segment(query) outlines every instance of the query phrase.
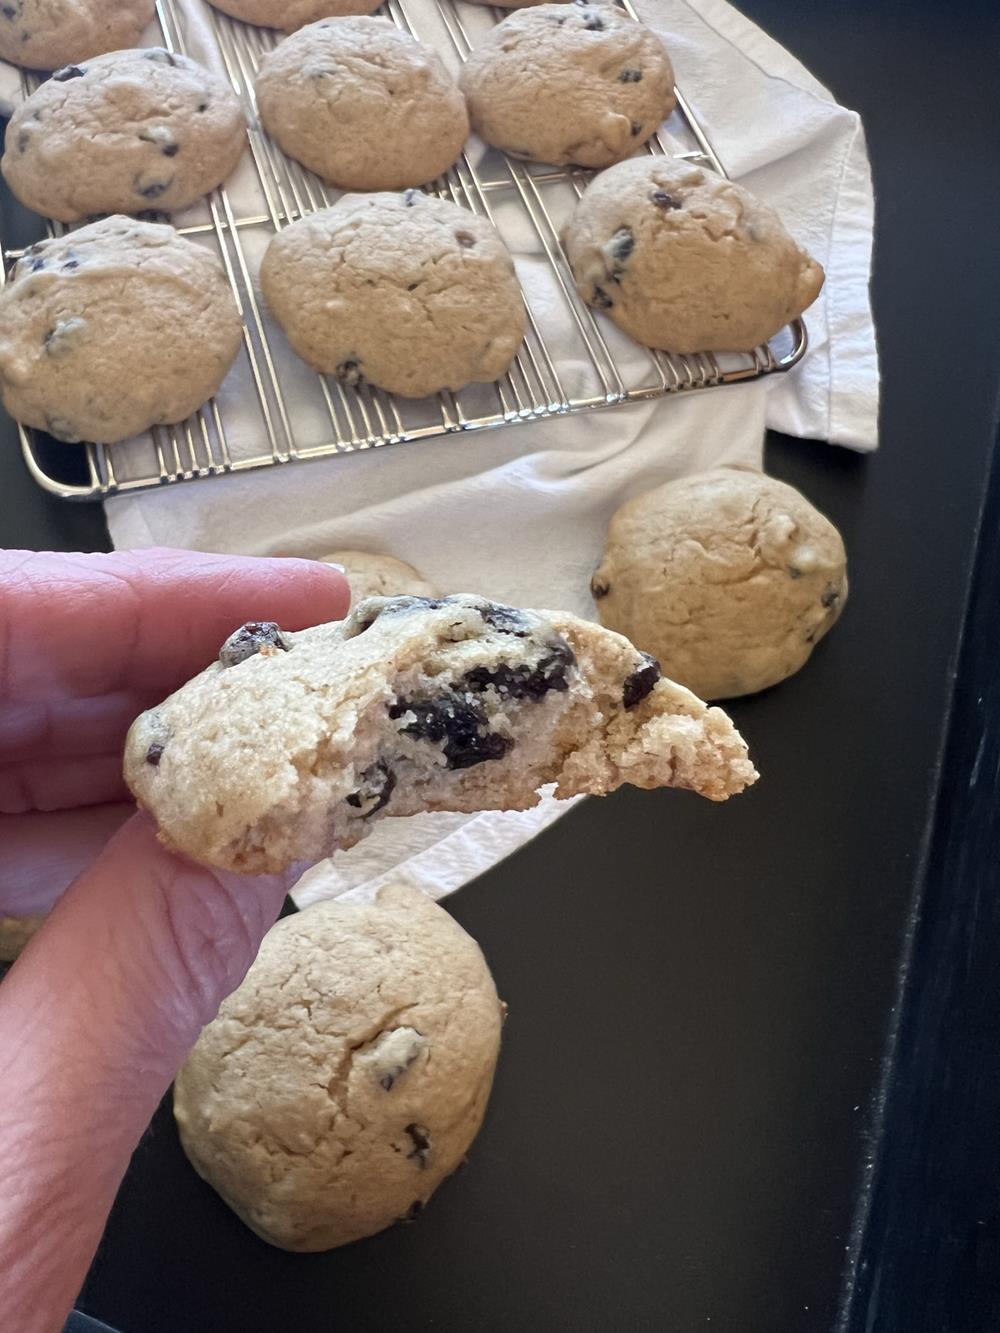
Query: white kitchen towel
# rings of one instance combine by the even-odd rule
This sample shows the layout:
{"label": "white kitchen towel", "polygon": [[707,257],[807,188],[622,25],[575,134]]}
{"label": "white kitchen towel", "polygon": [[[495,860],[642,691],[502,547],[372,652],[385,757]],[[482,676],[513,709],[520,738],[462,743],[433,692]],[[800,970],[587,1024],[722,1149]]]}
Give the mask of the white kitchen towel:
{"label": "white kitchen towel", "polygon": [[[827,269],[825,292],[806,315],[811,345],[804,361],[787,375],[587,414],[386,448],[113,498],[106,507],[115,546],[168,545],[251,554],[320,555],[339,546],[389,552],[414,564],[443,590],[471,589],[511,602],[593,614],[587,582],[601,550],[608,517],[624,499],[668,479],[729,461],[760,465],[765,427],[868,451],[877,445],[878,368],[868,289],[872,248],[873,199],[862,125],[785,50],[723,0],[638,0],[639,15],[662,34],[674,57],[678,82],[728,172],[778,209],[789,228]],[[548,798],[526,814],[434,815],[381,823],[366,842],[310,873],[301,886],[300,901],[341,893],[367,894],[387,879],[407,878],[435,896],[450,892],[530,838],[566,808]],[[515,218],[498,217],[534,309],[548,315],[548,269],[531,236],[519,237]],[[244,369],[227,381],[223,405],[234,446],[257,419],[245,408],[253,393]],[[185,48],[211,60],[211,21],[200,0],[184,0]],[[323,425],[310,419],[303,373],[291,360],[284,369],[303,435]],[[418,35],[439,44],[434,5],[403,0]],[[463,5],[463,20],[473,37],[489,16],[476,6]],[[249,164],[230,190],[244,196],[256,187]],[[562,370],[573,380],[572,353],[568,341]],[[623,338],[614,345],[626,362],[632,354]],[[558,343],[559,328],[546,327],[547,338]]]}

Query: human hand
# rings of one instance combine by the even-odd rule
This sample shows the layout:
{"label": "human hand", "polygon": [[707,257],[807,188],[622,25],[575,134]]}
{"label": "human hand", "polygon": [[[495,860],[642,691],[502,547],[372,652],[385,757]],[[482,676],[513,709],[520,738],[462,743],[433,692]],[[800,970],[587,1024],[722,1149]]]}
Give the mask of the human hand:
{"label": "human hand", "polygon": [[343,575],[325,565],[293,560],[262,561],[171,550],[90,556],[0,552],[0,916],[55,910],[0,986],[0,1156],[6,1166],[0,1196],[0,1301],[5,1326],[26,1333],[57,1333],[81,1286],[130,1155],[198,1033],[242,979],[294,876],[244,878],[195,866],[160,847],[148,817],[134,813],[121,777],[122,743],[131,720],[210,662],[231,630],[249,619],[271,619],[292,630],[343,616],[350,596]]}

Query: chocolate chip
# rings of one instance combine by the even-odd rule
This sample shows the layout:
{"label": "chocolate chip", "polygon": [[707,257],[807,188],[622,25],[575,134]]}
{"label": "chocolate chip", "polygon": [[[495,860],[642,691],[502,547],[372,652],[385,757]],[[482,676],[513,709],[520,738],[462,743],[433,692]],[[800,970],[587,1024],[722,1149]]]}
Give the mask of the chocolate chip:
{"label": "chocolate chip", "polygon": [[422,193],[419,189],[411,188],[405,191],[403,195],[404,203],[405,207],[411,207],[415,205],[419,197]]}
{"label": "chocolate chip", "polygon": [[618,81],[626,84],[631,83],[637,83],[641,81],[643,77],[641,69],[627,68],[621,71],[618,77]]}
{"label": "chocolate chip", "polygon": [[71,271],[80,268],[80,261],[75,258],[68,258],[62,262],[61,267],[63,271]]}
{"label": "chocolate chip", "polygon": [[384,808],[388,803],[396,784],[396,776],[384,762],[380,761],[361,774],[358,790],[345,797],[347,804],[362,811],[362,818],[369,818]]}
{"label": "chocolate chip", "polygon": [[18,15],[18,9],[9,4],[7,5],[0,6],[0,15],[10,20],[15,19]]}
{"label": "chocolate chip", "polygon": [[542,658],[537,665],[500,663],[493,667],[477,667],[466,673],[463,683],[469,691],[476,693],[490,689],[507,698],[539,700],[551,692],[566,692],[569,687],[568,673],[577,660],[568,645],[563,644]]}
{"label": "chocolate chip", "polygon": [[161,150],[162,154],[168,157],[173,157],[179,152],[179,145],[175,143],[163,145]]}
{"label": "chocolate chip", "polygon": [[600,32],[605,30],[605,24],[603,19],[595,13],[585,11],[587,16],[583,26],[585,30]]}
{"label": "chocolate chip", "polygon": [[628,260],[635,248],[635,238],[633,232],[627,227],[622,227],[613,236],[610,247],[612,256],[618,261],[622,263]]}
{"label": "chocolate chip", "polygon": [[460,231],[455,233],[456,239],[463,248],[472,248],[476,243],[476,238],[470,233],[466,231]]}
{"label": "chocolate chip", "polygon": [[445,605],[446,599],[441,599],[404,595],[382,599],[368,598],[357,605],[352,611],[344,632],[346,637],[354,637],[370,628],[383,615],[407,614],[419,610],[437,609]]}
{"label": "chocolate chip", "polygon": [[632,137],[638,136],[642,132],[643,128],[642,122],[637,121],[633,121],[630,126]]}
{"label": "chocolate chip", "polygon": [[145,59],[156,62],[166,64],[172,67],[177,67],[177,62],[173,54],[164,48],[152,48],[145,52]]}
{"label": "chocolate chip", "polygon": [[43,340],[43,346],[47,355],[54,359],[59,359],[67,354],[71,349],[74,335],[78,334],[85,326],[85,321],[78,317],[71,317],[56,322],[45,334]]}
{"label": "chocolate chip", "polygon": [[230,636],[223,645],[219,655],[219,660],[224,667],[233,667],[266,649],[288,651],[289,646],[285,641],[279,626],[273,622],[248,622]]}
{"label": "chocolate chip", "polygon": [[412,1123],[405,1126],[405,1131],[412,1141],[413,1147],[412,1151],[407,1154],[408,1159],[415,1159],[421,1168],[426,1168],[432,1145],[429,1131],[423,1125]]}
{"label": "chocolate chip", "polygon": [[164,745],[160,743],[154,742],[148,748],[145,758],[145,762],[155,767],[159,766],[160,760],[164,751]]}
{"label": "chocolate chip", "polygon": [[794,581],[802,577],[802,570],[791,564],[788,568],[789,575]]}
{"label": "chocolate chip", "polygon": [[19,153],[24,153],[29,145],[30,137],[28,130],[23,130],[18,134],[17,147]]}
{"label": "chocolate chip", "polygon": [[37,272],[46,268],[46,260],[43,258],[34,258],[30,265],[30,270],[33,272]]}
{"label": "chocolate chip", "polygon": [[450,770],[457,770],[504,758],[514,744],[510,738],[489,731],[488,717],[483,707],[474,701],[452,695],[430,700],[400,700],[389,707],[389,717],[395,720],[412,716],[399,730],[415,738],[441,744]]}
{"label": "chocolate chip", "polygon": [[169,222],[169,215],[160,210],[141,210],[135,214],[136,220],[154,224],[161,224]]}
{"label": "chocolate chip", "polygon": [[595,286],[593,292],[590,304],[596,308],[601,309],[611,309],[614,303],[610,296],[599,286]]}
{"label": "chocolate chip", "polygon": [[410,1206],[406,1213],[398,1221],[405,1223],[410,1223],[416,1220],[424,1207],[422,1200],[415,1200]]}
{"label": "chocolate chip", "polygon": [[530,623],[520,610],[498,603],[488,602],[476,608],[486,624],[502,633],[512,634],[518,637],[525,637],[530,629]]}
{"label": "chocolate chip", "polygon": [[658,207],[667,210],[677,210],[682,208],[682,202],[668,192],[660,189],[652,192],[650,196],[651,201]]}
{"label": "chocolate chip", "polygon": [[135,187],[135,192],[142,197],[148,199],[156,199],[166,192],[172,182],[155,182],[145,186],[140,185],[137,179]]}
{"label": "chocolate chip", "polygon": [[596,573],[592,578],[590,584],[590,590],[595,600],[600,600],[610,593],[610,584],[602,577]]}
{"label": "chocolate chip", "polygon": [[196,110],[199,113],[203,113],[208,110],[209,104],[207,101],[202,101],[197,105]]}
{"label": "chocolate chip", "polygon": [[348,359],[338,365],[335,372],[336,378],[342,383],[350,387],[357,387],[362,378],[361,363],[355,359]]}
{"label": "chocolate chip", "polygon": [[53,81],[62,82],[81,77],[83,77],[85,70],[75,65],[69,65],[54,72],[51,77]]}
{"label": "chocolate chip", "polygon": [[825,590],[821,597],[821,604],[824,608],[828,609],[834,606],[840,599],[840,589],[835,585],[829,584]]}
{"label": "chocolate chip", "polygon": [[649,654],[642,652],[641,656],[645,664],[627,677],[623,685],[623,704],[626,709],[633,708],[650,694],[662,674],[659,662]]}

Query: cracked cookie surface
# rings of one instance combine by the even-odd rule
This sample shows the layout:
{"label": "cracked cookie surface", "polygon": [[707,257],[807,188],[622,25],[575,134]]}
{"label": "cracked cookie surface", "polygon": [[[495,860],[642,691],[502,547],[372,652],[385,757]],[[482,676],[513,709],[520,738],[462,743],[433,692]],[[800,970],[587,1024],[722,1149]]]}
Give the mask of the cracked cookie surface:
{"label": "cracked cookie surface", "polygon": [[221,264],[209,249],[179,236],[172,227],[115,216],[30,247],[16,265],[0,298],[0,397],[14,419],[66,441],[116,442],[158,424],[182,421],[215,393],[233,362],[243,338],[240,318]]}
{"label": "cracked cookie surface", "polygon": [[269,306],[298,354],[315,369],[334,375],[349,386],[365,381],[406,397],[420,397],[445,389],[457,390],[472,382],[491,382],[508,370],[526,331],[524,306],[511,257],[494,226],[485,218],[412,189],[403,194],[379,194],[344,199],[330,209],[307,216],[278,233],[269,244],[261,269],[261,284]]}
{"label": "cracked cookie surface", "polygon": [[675,158],[655,155],[621,162],[594,178],[579,201],[564,234],[565,249],[581,296],[642,344],[679,353],[752,350],[802,313],[818,296],[824,281],[823,269],[789,236],[777,214],[748,191],[709,170]]}
{"label": "cracked cookie surface", "polygon": [[420,185],[442,174],[458,158],[470,130],[464,96],[436,53],[385,18],[357,17],[316,22],[285,39],[262,63],[255,87],[261,123],[284,151],[330,183],[345,190],[380,191]]}
{"label": "cracked cookie surface", "polygon": [[214,7],[234,17],[255,25],[293,31],[324,18],[370,14],[379,7],[380,0],[208,0]]}
{"label": "cracked cookie surface", "polygon": [[664,670],[706,699],[722,699],[754,693],[777,683],[799,670],[841,613],[847,598],[846,554],[839,531],[793,487],[751,470],[723,468],[673,481],[625,503],[611,519],[605,554],[590,586],[603,624],[625,635],[661,660]]}
{"label": "cracked cookie surface", "polygon": [[370,904],[325,901],[281,921],[270,930],[245,980],[203,1032],[174,1085],[174,1109],[183,1145],[192,1164],[259,1237],[289,1250],[321,1251],[370,1235],[419,1211],[442,1181],[461,1164],[483,1120],[499,1050],[502,1006],[479,946],[442,908],[416,889],[390,885]]}
{"label": "cracked cookie surface", "polygon": [[137,213],[151,208],[168,212],[185,207],[222,182],[235,167],[246,145],[246,121],[238,97],[221,79],[186,56],[155,48],[118,51],[59,71],[21,104],[10,121],[0,169],[19,201],[40,214],[70,223],[100,213]]}
{"label": "cracked cookie surface", "polygon": [[737,793],[757,778],[744,742],[722,710],[709,708],[687,690],[661,677],[657,663],[618,634],[562,613],[523,611],[462,593],[444,598],[372,598],[357,605],[346,620],[291,634],[267,623],[244,626],[224,645],[218,661],[132,725],[126,744],[125,777],[135,796],[158,822],[161,841],[203,863],[251,873],[280,870],[298,861],[319,859],[364,838],[378,818],[438,810],[528,809],[539,802],[538,789],[554,782],[557,797],[608,793],[621,785],[686,787],[717,801]]}
{"label": "cracked cookie surface", "polygon": [[155,0],[0,0],[0,59],[28,68],[50,70],[107,52],[134,46],[155,16]]}
{"label": "cracked cookie surface", "polygon": [[515,156],[547,163],[604,167],[628,157],[654,132],[675,107],[672,66],[667,51],[653,31],[610,5],[574,3],[545,4],[510,15],[494,28],[470,54],[459,79],[468,102],[472,126],[485,141]]}

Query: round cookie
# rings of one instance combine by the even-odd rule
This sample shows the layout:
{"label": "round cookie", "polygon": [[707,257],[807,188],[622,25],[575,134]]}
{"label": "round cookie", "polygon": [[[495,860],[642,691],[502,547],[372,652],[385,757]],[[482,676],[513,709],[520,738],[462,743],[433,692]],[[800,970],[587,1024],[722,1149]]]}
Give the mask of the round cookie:
{"label": "round cookie", "polygon": [[243,336],[240,317],[220,263],[211,251],[179,236],[173,228],[115,216],[30,247],[14,268],[0,298],[0,399],[14,419],[66,441],[114,442],[139,433],[155,424],[182,421],[215,393],[236,357]]}
{"label": "round cookie", "polygon": [[374,1234],[396,1221],[415,1217],[443,1180],[461,1165],[483,1121],[499,1052],[503,1007],[478,944],[441,908],[417,889],[389,886],[371,904],[325,901],[278,922],[269,932],[242,986],[224,1002],[217,1018],[205,1028],[174,1086],[174,1111],[184,1149],[193,1165],[255,1233],[273,1245],[296,1251],[322,1251]]}
{"label": "round cookie", "polygon": [[706,699],[721,699],[756,693],[797,672],[839,616],[847,599],[846,555],[840,533],[805,497],[788,485],[751,470],[722,468],[670,482],[625,503],[611,519],[605,553],[591,584],[602,624],[626,635],[662,662],[664,671]]}
{"label": "round cookie", "polygon": [[55,73],[16,110],[10,122],[0,168],[12,191],[26,206],[43,215],[68,222],[103,213],[133,213],[152,208],[168,212],[187,206],[222,182],[235,167],[246,145],[246,120],[238,98],[226,83],[188,57],[155,48],[117,51]]}
{"label": "round cookie", "polygon": [[316,369],[353,386],[364,379],[394,394],[419,398],[444,389],[457,390],[472,382],[493,382],[508,369],[526,332],[524,306],[510,255],[490,221],[457,206],[410,189],[403,194],[380,194],[341,199],[334,207],[302,218],[273,237],[260,268],[262,287],[269,306],[298,354]]}
{"label": "round cookie", "polygon": [[321,558],[325,561],[339,565],[344,571],[351,589],[352,606],[370,596],[393,596],[406,595],[422,597],[436,597],[438,589],[423,579],[420,573],[410,565],[387,554],[342,549]]}
{"label": "round cookie", "polygon": [[155,0],[1,0],[0,5],[0,59],[28,68],[51,70],[107,52],[135,45],[155,16]]}
{"label": "round cookie", "polygon": [[824,281],[824,271],[785,230],[777,214],[748,191],[707,169],[667,156],[646,156],[618,164],[594,178],[578,203],[562,239],[581,296],[644,345],[678,353],[749,350],[769,339],[816,300]]}
{"label": "round cookie", "polygon": [[255,87],[261,123],[284,151],[333,185],[347,190],[378,191],[421,185],[445,172],[459,156],[470,130],[464,97],[435,52],[383,18],[359,17],[328,20],[310,25],[289,36],[262,63]]}
{"label": "round cookie", "polygon": [[381,0],[208,0],[215,8],[245,22],[261,26],[281,29],[290,32],[323,18],[369,14],[379,7]]}
{"label": "round cookie", "polygon": [[610,5],[577,2],[545,4],[515,13],[501,21],[470,54],[460,76],[473,127],[485,141],[514,156],[555,164],[571,163],[593,168],[604,167],[630,156],[658,127],[676,106],[673,69],[664,45],[650,29]]}

